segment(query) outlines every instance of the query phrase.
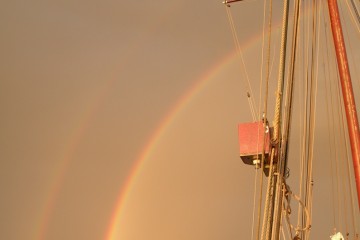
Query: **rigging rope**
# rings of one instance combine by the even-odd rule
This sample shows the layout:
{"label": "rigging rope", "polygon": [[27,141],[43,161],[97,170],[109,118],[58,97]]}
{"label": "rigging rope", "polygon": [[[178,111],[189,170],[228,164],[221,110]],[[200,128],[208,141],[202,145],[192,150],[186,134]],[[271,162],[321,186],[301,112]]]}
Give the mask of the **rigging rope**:
{"label": "rigging rope", "polygon": [[[348,235],[347,211],[346,205],[346,200],[345,183],[343,171],[343,164],[339,161],[343,158],[344,150],[341,146],[342,146],[341,137],[344,127],[341,123],[341,119],[340,115],[342,110],[341,103],[341,95],[339,83],[339,79],[336,83],[335,87],[336,93],[334,97],[336,98],[335,101],[337,102],[338,108],[337,120],[339,136],[337,137],[339,149],[339,155],[338,159],[339,169],[339,181],[338,186],[339,184],[339,189],[341,192],[342,197],[343,195],[343,200],[341,201],[340,195],[339,198],[339,207],[341,210],[341,206],[343,209],[342,213],[343,211],[345,229],[345,230]],[[342,183],[342,188],[341,186]]]}
{"label": "rigging rope", "polygon": [[[354,195],[353,186],[350,179],[350,160],[349,155],[347,150],[345,152],[346,156],[346,160],[347,166],[346,171],[347,169],[347,174],[348,184],[350,192],[351,210],[352,208],[351,214],[352,224],[354,231],[354,236],[356,236],[357,230],[355,218],[355,212]],[[345,131],[344,129],[345,123],[344,114],[341,120],[342,122],[343,129],[342,134],[343,132],[343,140],[345,144],[345,149],[346,149],[350,148],[349,147],[347,140],[345,136]],[[343,107],[341,108],[343,109]],[[345,110],[341,110],[343,111]]]}
{"label": "rigging rope", "polygon": [[[272,15],[272,0],[270,0],[269,3],[269,21],[268,25],[269,27],[268,36],[268,40],[267,63],[266,80],[265,89],[265,93],[264,106],[263,113],[264,128],[266,127],[267,121],[268,96],[269,86],[269,75],[270,55],[271,37]],[[257,238],[255,239],[259,240],[260,234],[261,209],[262,203],[263,181],[263,174],[261,174],[260,183],[260,192],[258,209],[257,222],[257,231],[256,229]],[[263,33],[262,50],[261,73],[261,84],[260,84],[262,87],[262,81],[263,75],[262,77],[263,67],[264,45],[265,39],[264,34],[265,36],[265,29],[266,7],[266,0],[264,1],[263,22]],[[264,153],[265,148],[264,150],[265,145],[264,144],[262,151],[260,170],[264,170],[265,164],[264,160],[265,158]],[[264,134],[263,142],[265,142],[265,136]],[[259,103],[259,105],[261,101],[261,97]]]}
{"label": "rigging rope", "polygon": [[[349,63],[356,63],[354,56],[355,51],[354,50],[352,44],[352,43],[350,40],[348,28],[349,28],[348,25],[347,21],[345,21],[344,21],[344,17],[342,14],[342,19],[345,24],[345,31],[347,38],[345,38],[349,40],[348,42],[347,40],[348,46],[348,48],[351,50],[346,54],[350,55],[351,60],[353,60]],[[354,77],[359,85],[360,87],[360,80],[358,70],[358,64],[351,64],[353,65],[349,66],[353,71],[354,73]],[[359,35],[357,36],[360,36],[360,29],[358,29]],[[346,3],[348,4],[347,1]],[[341,5],[340,6],[341,8]]]}
{"label": "rigging rope", "polygon": [[[302,97],[301,93],[305,92],[303,99],[307,99],[306,98],[307,91],[304,91],[304,89],[307,89],[307,78],[303,76],[306,80],[303,85],[299,83],[299,101],[300,109],[302,109],[299,114],[300,130],[301,128],[303,133],[301,135],[301,130],[299,131],[300,153],[300,162],[299,173],[300,177],[299,186],[299,196],[302,197],[303,181],[304,164],[305,148],[305,137],[306,127],[305,122],[307,110],[306,112],[305,107],[305,102],[301,101]],[[303,51],[302,54],[303,58],[302,65],[302,69],[305,69],[306,64],[305,57],[308,54],[305,54],[305,50],[307,45],[307,41],[305,39],[306,34],[305,27],[306,23],[306,19],[304,18],[302,26],[304,34],[303,35],[303,48],[302,46]],[[298,209],[298,214],[297,225],[299,229],[300,221],[300,211],[301,209],[299,204]],[[302,12],[305,12],[306,7],[306,3],[304,3]],[[301,118],[302,114],[300,113],[304,113],[303,119]],[[301,71],[302,74],[305,71]]]}
{"label": "rigging rope", "polygon": [[254,188],[253,203],[253,207],[252,222],[251,239],[253,239],[254,231],[255,214],[256,199],[257,187],[257,181],[258,169],[256,169],[255,172],[254,186],[255,190]]}
{"label": "rigging rope", "polygon": [[279,141],[279,129],[280,125],[281,109],[281,97],[283,89],[283,85],[285,68],[285,61],[286,49],[287,35],[288,13],[288,0],[284,0],[284,7],[283,11],[284,11],[283,17],[282,36],[280,54],[279,72],[278,81],[277,97],[275,110],[274,123],[274,130],[273,139],[272,139],[275,143]]}
{"label": "rigging rope", "polygon": [[[351,18],[353,23],[357,29],[360,34],[360,29],[358,24],[360,24],[360,18],[359,13],[353,0],[351,0],[351,4],[353,9],[356,16],[356,20],[355,21],[355,17],[353,13],[350,8],[348,1],[349,0],[346,0],[346,3],[348,10],[349,11],[352,18]],[[357,23],[356,21],[357,19]]]}
{"label": "rigging rope", "polygon": [[225,7],[227,14],[231,30],[233,37],[234,42],[237,52],[240,57],[242,65],[242,69],[244,70],[243,74],[245,75],[245,79],[246,79],[245,85],[250,90],[248,91],[247,92],[247,96],[252,116],[254,122],[256,119],[256,111],[254,106],[256,106],[255,101],[253,97],[253,93],[252,89],[247,70],[243,56],[241,47],[237,34],[235,25],[233,19],[230,9],[230,5],[226,4],[225,3]]}
{"label": "rigging rope", "polygon": [[[335,115],[333,108],[330,109],[332,109],[332,113],[333,131],[334,135],[333,137],[333,141],[335,153],[335,163],[336,181],[336,198],[337,202],[338,218],[339,219],[341,218],[340,213],[340,200],[339,195],[340,197],[339,185],[340,179],[338,171],[339,165],[338,154],[338,150],[335,137],[335,131],[336,133],[335,126],[335,119],[334,115]],[[330,82],[330,92],[332,95],[332,85]],[[331,106],[334,106],[333,100],[331,97]],[[335,79],[338,80],[338,79],[339,78]],[[339,224],[338,222],[337,225]]]}
{"label": "rigging rope", "polygon": [[[333,159],[332,161],[334,155],[332,150],[333,148],[331,145],[331,135],[332,137],[331,130],[332,130],[330,126],[329,121],[331,119],[330,114],[329,96],[331,96],[328,89],[327,82],[330,81],[329,60],[329,54],[328,43],[327,38],[328,40],[327,26],[324,17],[325,29],[325,41],[326,53],[326,57],[322,58],[327,60],[326,61],[327,70],[326,72],[325,65],[323,69],[325,78],[325,89],[326,105],[328,124],[328,139],[329,143],[330,159],[330,168],[331,172],[330,176],[334,172]],[[334,179],[335,178],[331,177],[331,189],[333,217],[333,227],[334,229],[336,225],[335,214],[335,208],[334,183]]]}
{"label": "rigging rope", "polygon": [[[266,240],[270,239],[270,236],[278,235],[279,227],[280,223],[278,219],[280,207],[278,209],[276,204],[282,203],[279,196],[280,192],[278,191],[280,190],[279,183],[282,187],[282,171],[280,173],[279,163],[274,164],[274,154],[275,150],[274,146],[271,150],[270,167],[265,206],[261,239]],[[283,17],[282,37],[281,42],[279,74],[278,83],[278,87],[276,104],[275,113],[274,130],[274,134],[272,137],[272,141],[278,146],[279,140],[279,134],[281,109],[281,95],[283,88],[284,74],[286,47],[287,31],[288,19],[288,0],[284,0]],[[272,228],[269,223],[275,223],[275,224]],[[278,174],[275,177],[275,171]],[[274,203],[274,197],[276,198]],[[276,179],[278,182],[277,184]]]}
{"label": "rigging rope", "polygon": [[[337,100],[339,107],[338,121],[340,130],[339,132],[340,136],[339,137],[340,146],[346,146],[345,135],[345,125],[343,119],[344,118],[340,116],[340,111],[344,116],[343,111],[344,113],[343,105],[341,99],[341,94],[340,89],[339,82],[337,82],[337,95],[336,93]],[[343,201],[344,215],[346,233],[349,234],[348,222],[347,209],[346,186],[345,181],[346,177],[350,183],[349,175],[345,176],[344,172],[344,168],[343,164],[340,164],[341,178],[343,195],[344,199]],[[341,148],[342,152],[342,156],[343,155],[347,156],[345,157],[348,163],[348,159],[347,150],[343,148]],[[354,235],[355,237],[355,232]]]}
{"label": "rigging rope", "polygon": [[[298,235],[299,232],[303,232],[307,231],[311,228],[310,215],[308,210],[305,205],[305,203],[301,200],[299,196],[296,195],[290,191],[288,191],[287,196],[287,208],[289,208],[290,204],[290,198],[292,197],[297,201],[298,201],[300,206],[303,208],[303,212],[305,217],[305,225],[300,228],[300,227],[295,228],[290,222],[289,214],[288,211],[284,211],[286,214],[286,218],[287,222],[291,229],[295,230],[295,235]],[[286,208],[285,206],[284,208]]]}
{"label": "rigging rope", "polygon": [[[282,111],[282,98],[284,85],[285,67],[287,39],[288,22],[289,10],[289,0],[284,0],[283,12],[282,29],[282,33],[280,53],[280,57],[279,70],[277,94],[275,110],[274,123],[274,134],[272,138],[273,142],[277,148],[281,150],[280,141],[280,129],[282,125],[280,120]],[[281,189],[283,184],[283,176],[285,169],[284,170],[285,163],[279,159],[279,155],[277,155],[276,170],[277,175],[276,178],[275,194],[274,211],[274,224],[273,229],[271,234],[273,239],[278,239],[279,233],[280,220],[279,217],[281,217],[281,206],[280,204],[282,201]]]}
{"label": "rigging rope", "polygon": [[[301,180],[301,188],[304,188],[305,193],[304,194],[304,201],[306,202],[308,192],[306,187],[307,177],[306,175],[304,176],[307,172],[306,170],[308,167],[307,157],[309,149],[308,150],[309,142],[308,136],[309,134],[309,121],[310,115],[308,107],[309,103],[309,85],[311,88],[311,79],[309,76],[309,68],[310,62],[309,64],[310,40],[310,19],[306,23],[307,30],[305,31],[306,35],[305,48],[305,67],[304,65],[305,71],[305,81],[304,92],[305,92],[303,105],[304,109],[303,111],[304,113],[303,121],[304,125],[303,130],[303,134],[302,163],[303,163],[301,171],[301,178],[306,180]],[[306,225],[305,224],[304,216],[302,216],[302,226]],[[306,237],[304,232],[301,232],[302,238],[303,240]],[[304,10],[311,7],[304,5]]]}
{"label": "rigging rope", "polygon": [[[349,176],[346,176],[344,166],[345,165],[341,164],[341,172],[342,178],[341,176],[342,181],[343,199],[344,214],[345,222],[345,227],[347,235],[349,235],[349,231],[348,214],[348,210],[347,206],[348,200],[346,196],[347,196],[346,190],[346,184],[345,182],[348,177],[349,179]],[[340,135],[344,137],[345,126],[343,121],[340,120],[343,119],[339,116],[340,119],[338,120],[340,125]],[[345,160],[347,160],[347,153],[346,155],[347,150],[343,148],[342,149],[341,147],[342,151],[343,158],[345,154]],[[342,145],[345,145],[344,141],[346,140],[343,138],[340,139]],[[340,102],[340,89],[338,88],[339,93],[338,97]],[[342,107],[341,107],[340,111],[343,112]],[[338,104],[341,106],[341,103]]]}
{"label": "rigging rope", "polygon": [[285,103],[285,112],[283,117],[284,121],[284,127],[282,139],[282,146],[280,160],[284,162],[284,170],[287,166],[288,143],[290,132],[290,128],[292,113],[293,91],[293,87],[295,72],[296,53],[297,47],[298,30],[299,20],[299,12],[300,0],[295,0],[295,10],[293,22],[293,31],[292,38],[291,55],[290,64],[287,83]]}
{"label": "rigging rope", "polygon": [[[309,201],[307,206],[309,210],[309,220],[311,225],[312,217],[312,206],[313,200],[312,202],[313,192],[313,157],[315,137],[316,114],[317,100],[318,81],[319,69],[319,52],[320,46],[319,48],[320,36],[320,32],[321,28],[319,24],[322,9],[320,4],[319,9],[317,12],[318,7],[318,5],[317,7],[318,2],[316,2],[315,7],[316,11],[314,11],[318,14],[317,17],[314,28],[314,37],[315,35],[314,42],[314,47],[316,50],[316,57],[315,55],[316,61],[316,68],[314,71],[315,85],[314,94],[312,95],[313,101],[314,106],[310,109],[312,110],[313,108],[313,113],[311,113],[312,117],[312,121],[310,129],[311,136],[309,153],[310,151],[309,159],[309,177],[310,175],[308,186],[309,184],[310,192]],[[311,231],[307,231],[307,236],[309,236],[310,232]]]}
{"label": "rigging rope", "polygon": [[270,229],[269,231],[270,225],[269,227],[271,220],[269,216],[269,215],[272,210],[272,205],[270,200],[273,196],[272,195],[273,184],[274,178],[274,168],[273,164],[274,160],[274,148],[272,148],[271,151],[270,164],[268,181],[266,198],[265,201],[263,224],[262,230],[261,237],[262,240],[267,240],[269,235]]}
{"label": "rigging rope", "polygon": [[[347,140],[345,134],[345,118],[344,113],[342,119],[341,117],[342,134],[343,140],[345,147],[345,157],[347,165],[346,171],[347,169],[347,171],[345,175],[347,176],[348,183],[350,194],[351,210],[351,217],[354,237],[356,236],[358,231],[356,226],[355,213],[355,205],[354,201],[355,197],[353,189],[352,181],[350,179],[351,174],[350,173],[350,158],[347,149],[349,149],[348,141]],[[341,107],[342,112],[344,112],[344,109],[342,104]]]}

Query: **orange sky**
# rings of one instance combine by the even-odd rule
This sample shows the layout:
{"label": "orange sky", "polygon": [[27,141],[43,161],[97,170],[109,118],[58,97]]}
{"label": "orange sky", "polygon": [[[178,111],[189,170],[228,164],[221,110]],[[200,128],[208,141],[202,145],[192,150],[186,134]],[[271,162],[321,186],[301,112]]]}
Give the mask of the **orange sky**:
{"label": "orange sky", "polygon": [[[1,148],[0,187],[2,194],[0,200],[0,239],[60,240],[65,239],[106,239],[112,226],[112,220],[116,217],[116,238],[124,240],[157,239],[222,239],[251,238],[252,204],[254,169],[244,165],[238,157],[237,140],[237,122],[252,121],[238,67],[238,59],[234,58],[234,47],[224,7],[219,1],[116,1],[112,0],[34,1],[13,0],[2,4],[0,11],[0,107],[2,111],[0,143]],[[260,35],[262,10],[260,1],[248,1],[234,7],[240,42],[245,45],[244,54],[255,88],[259,79],[260,47]],[[150,148],[131,185],[121,216],[115,216],[121,194],[133,167],[145,151],[146,145]],[[330,209],[329,203],[319,190],[328,187],[329,176],[319,173],[315,204],[321,216]],[[331,218],[314,217],[314,237],[325,238],[332,234]],[[360,62],[360,48],[353,46],[355,62]],[[280,18],[281,4],[275,2],[276,23]],[[329,154],[320,149],[315,155],[320,159]],[[314,163],[316,169],[321,169],[325,162]],[[354,86],[358,94],[360,85],[358,80]],[[322,143],[327,137],[319,137],[318,142]],[[149,142],[156,137],[156,145]],[[274,30],[279,33],[278,23]]]}

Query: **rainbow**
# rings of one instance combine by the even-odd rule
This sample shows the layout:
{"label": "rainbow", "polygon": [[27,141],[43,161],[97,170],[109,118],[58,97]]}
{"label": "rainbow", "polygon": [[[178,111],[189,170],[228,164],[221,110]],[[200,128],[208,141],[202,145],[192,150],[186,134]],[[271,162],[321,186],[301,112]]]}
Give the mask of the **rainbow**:
{"label": "rainbow", "polygon": [[50,190],[44,202],[39,221],[35,221],[40,224],[34,228],[34,239],[38,239],[41,240],[46,238],[46,233],[51,217],[56,205],[57,198],[60,192],[66,175],[66,171],[68,168],[72,159],[73,159],[73,155],[77,148],[84,135],[88,129],[91,121],[97,113],[106,97],[109,93],[113,84],[114,84],[114,80],[104,83],[99,92],[97,96],[80,115],[77,120],[78,126],[69,138],[71,139],[67,145],[63,155],[62,160],[58,165],[53,171],[52,176],[54,176],[49,182],[49,188]]}
{"label": "rainbow", "polygon": [[[47,187],[48,191],[42,205],[43,205],[42,209],[39,214],[38,219],[34,228],[33,239],[40,239],[38,240],[46,239],[46,235],[51,216],[55,208],[57,199],[62,187],[65,178],[66,172],[72,159],[74,153],[78,145],[81,141],[89,126],[92,120],[105,100],[111,90],[113,85],[117,80],[115,76],[111,76],[110,79],[104,82],[101,87],[98,94],[94,100],[88,104],[88,108],[76,120],[78,126],[74,130],[72,134],[69,138],[70,140],[65,149],[62,157],[62,161],[54,168],[52,175],[52,179],[50,179]],[[184,5],[184,2],[173,2],[167,11],[149,26],[149,31],[154,32],[163,25],[161,24],[167,21],[166,19],[170,18],[175,10]],[[125,65],[129,55],[134,53],[136,51],[141,51],[141,42],[145,40],[139,37],[133,41],[132,45],[128,46],[128,52],[121,58],[123,59],[118,65],[118,69],[120,69]]]}
{"label": "rainbow", "polygon": [[[196,95],[200,93],[210,81],[226,67],[238,60],[238,55],[234,52],[229,53],[207,71],[197,78],[195,82],[165,115],[151,135],[140,153],[137,157],[125,182],[122,187],[117,199],[112,216],[111,216],[109,225],[104,237],[105,240],[113,240],[117,239],[118,232],[121,230],[119,224],[122,213],[126,207],[128,198],[131,193],[131,189],[138,175],[140,174],[144,164],[150,157],[153,152],[158,146],[161,139],[176,118],[180,114]],[[64,180],[66,171],[72,158],[72,155],[87,129],[93,117],[96,113],[110,90],[112,85],[116,80],[111,78],[103,87],[98,97],[89,108],[80,117],[83,121],[80,127],[76,129],[67,148],[67,150],[62,159],[64,159],[53,175],[54,177],[49,183],[51,191],[45,201],[39,219],[38,224],[34,229],[34,239],[45,239],[48,226],[52,213],[56,204],[56,200]],[[260,33],[251,37],[242,45],[243,51],[248,50],[260,43],[263,35]],[[277,22],[275,26],[280,25]],[[136,45],[134,42],[133,49]]]}
{"label": "rainbow", "polygon": [[220,64],[218,64],[209,71],[204,74],[177,102],[161,121],[157,128],[152,134],[135,162],[119,195],[113,216],[112,216],[109,229],[106,235],[105,239],[110,240],[115,239],[118,231],[118,221],[122,211],[126,206],[126,201],[128,196],[131,192],[132,185],[141,171],[145,161],[148,159],[152,152],[157,147],[160,140],[166,131],[170,126],[172,122],[186,105],[191,101],[192,97],[202,89],[203,89],[206,84],[211,77],[212,76],[219,72],[222,67],[227,63],[234,59],[234,54],[232,53],[227,56],[220,61]]}
{"label": "rainbow", "polygon": [[[132,187],[136,181],[137,176],[140,174],[146,161],[149,159],[153,152],[158,146],[161,139],[171,125],[171,124],[184,109],[190,103],[192,99],[204,89],[206,85],[210,83],[212,79],[226,67],[231,64],[236,60],[238,60],[238,55],[234,52],[228,54],[220,61],[212,67],[207,72],[200,76],[193,86],[182,96],[165,116],[159,124],[155,131],[152,134],[141,152],[138,156],[123,186],[116,203],[115,209],[113,212],[109,226],[104,238],[106,240],[116,240],[119,232],[121,231],[121,226],[119,226],[120,219],[123,211],[127,205],[127,201],[131,192]],[[244,50],[249,50],[262,40],[262,35],[260,34],[249,39],[244,45]]]}

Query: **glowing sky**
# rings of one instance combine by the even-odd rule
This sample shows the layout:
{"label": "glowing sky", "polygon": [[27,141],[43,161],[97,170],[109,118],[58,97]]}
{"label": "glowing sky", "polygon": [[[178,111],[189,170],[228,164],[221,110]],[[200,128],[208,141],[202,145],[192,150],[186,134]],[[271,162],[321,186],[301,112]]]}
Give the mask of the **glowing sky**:
{"label": "glowing sky", "polygon": [[[0,188],[2,192],[0,200],[0,238],[45,240],[76,239],[132,240],[145,239],[234,239],[250,235],[253,186],[253,172],[251,167],[244,166],[238,158],[236,123],[251,119],[238,69],[239,63],[234,54],[234,48],[224,8],[220,1],[117,1],[113,0],[31,1],[12,0],[2,4],[0,11],[0,106],[1,112],[0,159]],[[242,2],[244,8],[238,8],[239,38],[245,48],[244,53],[253,80],[259,78],[258,68],[260,52],[261,1]],[[322,225],[324,232],[321,236],[328,236],[330,229]],[[275,3],[275,14],[279,14],[280,4]],[[326,211],[328,204],[323,204],[321,211]],[[359,60],[359,53],[354,57]]]}

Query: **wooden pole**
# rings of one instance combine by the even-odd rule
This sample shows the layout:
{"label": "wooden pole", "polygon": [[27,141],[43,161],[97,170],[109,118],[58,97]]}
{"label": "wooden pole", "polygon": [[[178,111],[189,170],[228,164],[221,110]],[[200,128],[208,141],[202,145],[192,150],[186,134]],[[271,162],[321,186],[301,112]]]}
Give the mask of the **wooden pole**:
{"label": "wooden pole", "polygon": [[358,201],[359,211],[360,209],[360,139],[359,126],[351,79],[349,69],[345,45],[340,21],[338,8],[336,0],[328,0],[328,6],[331,23],[332,32],[336,54],[342,90],[343,100],[346,114],[348,130],[350,141],[352,154],[353,164],[355,175],[355,179],[357,190]]}

